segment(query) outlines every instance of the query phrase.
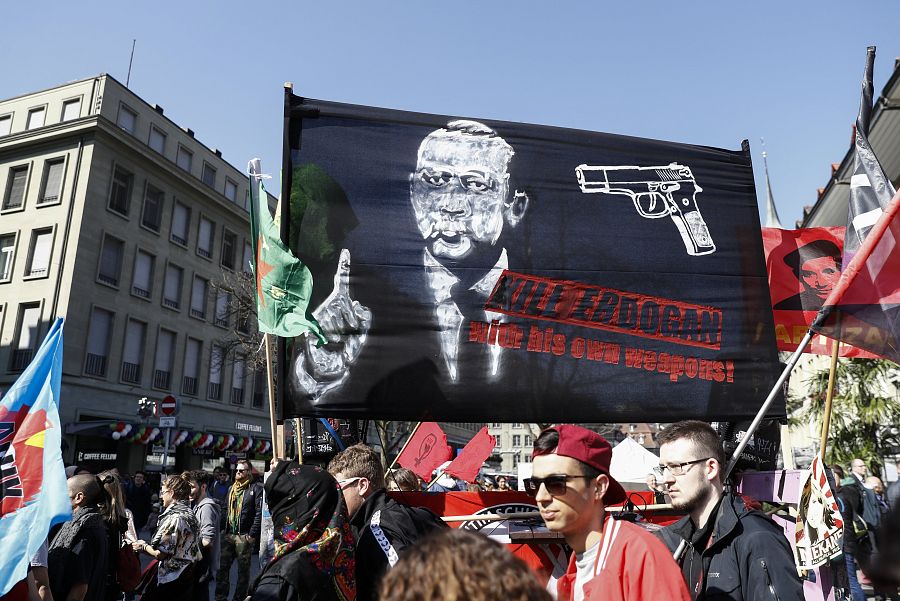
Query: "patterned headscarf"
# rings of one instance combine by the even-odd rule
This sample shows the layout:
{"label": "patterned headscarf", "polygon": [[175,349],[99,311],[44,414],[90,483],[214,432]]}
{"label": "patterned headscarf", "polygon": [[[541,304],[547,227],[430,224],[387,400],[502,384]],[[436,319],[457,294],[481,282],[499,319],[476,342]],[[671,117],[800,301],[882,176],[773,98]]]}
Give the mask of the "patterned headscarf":
{"label": "patterned headscarf", "polygon": [[265,483],[266,500],[273,518],[275,554],[260,576],[273,570],[288,581],[298,580],[294,587],[302,591],[302,572],[310,566],[331,580],[338,598],[347,601],[353,601],[356,596],[354,550],[355,544],[347,513],[339,487],[333,477],[320,467],[299,464],[295,461],[282,461],[275,468]]}

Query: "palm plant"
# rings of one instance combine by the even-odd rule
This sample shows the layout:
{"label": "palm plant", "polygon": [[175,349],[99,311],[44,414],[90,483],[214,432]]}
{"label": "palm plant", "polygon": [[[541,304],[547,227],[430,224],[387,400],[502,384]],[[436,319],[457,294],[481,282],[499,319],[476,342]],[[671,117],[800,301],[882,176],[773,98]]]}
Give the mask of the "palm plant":
{"label": "palm plant", "polygon": [[[846,464],[855,457],[862,458],[874,473],[881,473],[884,452],[899,443],[897,426],[900,422],[900,397],[897,392],[900,378],[895,364],[887,361],[853,358],[841,360],[838,366],[826,457],[826,461]],[[823,418],[829,371],[825,369],[814,373],[806,382],[809,393],[805,403],[792,402],[788,405],[792,414],[791,423],[821,423]]]}

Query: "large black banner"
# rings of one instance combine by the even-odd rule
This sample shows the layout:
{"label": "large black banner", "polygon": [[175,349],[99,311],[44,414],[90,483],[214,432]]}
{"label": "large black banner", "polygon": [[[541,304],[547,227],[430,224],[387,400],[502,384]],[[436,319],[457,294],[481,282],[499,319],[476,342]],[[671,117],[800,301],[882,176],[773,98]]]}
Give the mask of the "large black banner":
{"label": "large black banner", "polygon": [[[689,417],[731,421],[754,415],[778,373],[771,310],[749,152],[727,150],[559,128],[412,113],[298,98],[292,120],[291,247],[314,273],[311,310],[330,339],[321,347],[305,336],[292,341],[284,415],[473,421],[671,421]],[[783,403],[772,415],[784,415]]]}

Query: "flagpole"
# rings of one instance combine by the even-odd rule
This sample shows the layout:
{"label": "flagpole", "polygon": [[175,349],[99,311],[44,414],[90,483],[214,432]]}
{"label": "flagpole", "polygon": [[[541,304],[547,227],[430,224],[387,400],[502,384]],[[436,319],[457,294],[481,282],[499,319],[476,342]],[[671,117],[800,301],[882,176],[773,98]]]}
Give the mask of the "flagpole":
{"label": "flagpole", "polygon": [[399,458],[403,453],[410,442],[422,424],[423,422],[419,421],[414,428],[407,439],[397,455],[393,460],[388,467],[388,471],[390,471],[396,463]]}
{"label": "flagpole", "polygon": [[785,381],[802,354],[811,341],[813,334],[812,330],[808,330],[806,334],[791,357],[748,429],[745,435],[740,442],[732,455],[723,477],[727,478],[736,464],[741,454],[763,419]]}
{"label": "flagpole", "polygon": [[[376,433],[378,437],[382,447],[385,459],[387,459],[388,450],[383,438],[381,431],[376,423]],[[386,472],[386,476],[391,476],[394,463],[392,462],[387,468]]]}
{"label": "flagpole", "polygon": [[299,464],[303,464],[303,439],[302,418],[294,418],[294,427],[297,443],[297,456]]}
{"label": "flagpole", "polygon": [[830,426],[830,420],[832,411],[835,380],[841,341],[833,338],[833,347],[824,410],[823,422],[820,439],[820,447],[819,456],[824,465],[825,459],[825,453]]}
{"label": "flagpole", "polygon": [[283,455],[279,451],[276,416],[275,397],[275,388],[273,375],[273,366],[270,341],[270,336],[267,332],[264,336],[264,341],[266,357],[267,379],[271,433],[273,457],[279,458]]}

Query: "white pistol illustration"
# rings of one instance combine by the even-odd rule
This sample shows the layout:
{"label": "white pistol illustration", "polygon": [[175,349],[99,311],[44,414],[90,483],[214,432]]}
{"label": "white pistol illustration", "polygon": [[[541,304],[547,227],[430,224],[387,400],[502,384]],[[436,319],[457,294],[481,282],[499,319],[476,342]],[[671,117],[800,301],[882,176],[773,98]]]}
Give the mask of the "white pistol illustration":
{"label": "white pistol illustration", "polygon": [[624,195],[630,197],[641,217],[652,219],[669,216],[678,228],[688,254],[694,256],[715,253],[716,247],[696,202],[696,194],[703,191],[696,183],[689,167],[674,162],[666,166],[641,167],[635,166],[595,166],[583,164],[575,168],[576,177],[583,193],[599,193]]}

